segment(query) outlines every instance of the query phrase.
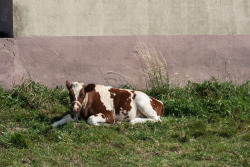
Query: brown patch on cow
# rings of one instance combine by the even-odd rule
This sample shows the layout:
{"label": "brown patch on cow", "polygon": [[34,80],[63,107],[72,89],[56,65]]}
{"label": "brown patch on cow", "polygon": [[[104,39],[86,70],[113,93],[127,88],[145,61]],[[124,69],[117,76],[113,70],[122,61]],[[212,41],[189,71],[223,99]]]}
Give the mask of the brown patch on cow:
{"label": "brown patch on cow", "polygon": [[72,84],[67,81],[69,80],[66,80],[66,86],[68,90],[72,88]]}
{"label": "brown patch on cow", "polygon": [[126,116],[128,115],[129,111],[131,111],[132,108],[130,104],[131,104],[131,93],[129,91],[122,89],[112,88],[110,89],[109,90],[110,94],[111,93],[110,97],[112,98],[114,102],[115,114],[118,115],[119,115],[122,110],[122,114]]}
{"label": "brown patch on cow", "polygon": [[[85,87],[83,86],[79,93],[78,98],[77,100],[82,104],[86,96],[86,92],[84,90]],[[80,107],[78,104],[77,105]]]}
{"label": "brown patch on cow", "polygon": [[135,99],[136,96],[135,91],[130,91],[134,94],[133,95],[132,99]]}
{"label": "brown patch on cow", "polygon": [[69,94],[71,102],[75,100],[76,100],[75,97],[74,91],[70,88],[68,91],[69,91]]}
{"label": "brown patch on cow", "polygon": [[106,108],[102,102],[101,103],[101,98],[99,92],[98,92],[93,91],[88,93],[89,98],[88,103],[85,109],[84,113],[84,117],[85,119],[92,115],[98,116],[97,115],[98,113],[102,113],[102,117],[106,118],[106,122],[109,123],[114,123],[114,119],[112,111],[106,110]]}
{"label": "brown patch on cow", "polygon": [[94,90],[96,85],[94,84],[89,84],[84,88],[85,92],[85,93],[90,92]]}
{"label": "brown patch on cow", "polygon": [[101,114],[101,116],[104,120],[106,118],[104,114]]}
{"label": "brown patch on cow", "polygon": [[151,97],[149,97],[150,99],[150,103],[153,109],[157,112],[157,116],[162,116],[164,113],[164,105],[159,101]]}

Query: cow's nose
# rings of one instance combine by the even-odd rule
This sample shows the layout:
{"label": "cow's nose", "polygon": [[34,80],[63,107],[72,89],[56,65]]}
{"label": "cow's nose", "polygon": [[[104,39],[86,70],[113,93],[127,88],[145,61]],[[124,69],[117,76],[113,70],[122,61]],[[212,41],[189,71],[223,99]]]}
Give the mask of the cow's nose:
{"label": "cow's nose", "polygon": [[79,107],[76,103],[73,107],[74,110],[77,111],[79,110]]}
{"label": "cow's nose", "polygon": [[80,109],[77,107],[73,107],[73,111],[76,112]]}
{"label": "cow's nose", "polygon": [[77,113],[79,110],[79,106],[75,105],[73,106],[72,107],[72,112]]}
{"label": "cow's nose", "polygon": [[71,110],[72,114],[74,114],[75,115],[79,113],[80,112],[76,109],[72,108],[72,112]]}

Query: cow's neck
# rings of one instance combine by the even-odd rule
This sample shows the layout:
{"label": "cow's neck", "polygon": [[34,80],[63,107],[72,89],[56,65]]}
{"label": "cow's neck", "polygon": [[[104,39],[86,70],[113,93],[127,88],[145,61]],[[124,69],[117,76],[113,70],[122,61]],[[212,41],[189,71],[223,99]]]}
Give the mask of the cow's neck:
{"label": "cow's neck", "polygon": [[83,109],[85,109],[87,105],[88,101],[88,94],[87,92],[82,105]]}
{"label": "cow's neck", "polygon": [[88,93],[86,93],[86,95],[82,105],[82,110],[80,114],[80,117],[84,119],[87,119],[88,117],[88,109],[85,107],[87,107],[88,99]]}

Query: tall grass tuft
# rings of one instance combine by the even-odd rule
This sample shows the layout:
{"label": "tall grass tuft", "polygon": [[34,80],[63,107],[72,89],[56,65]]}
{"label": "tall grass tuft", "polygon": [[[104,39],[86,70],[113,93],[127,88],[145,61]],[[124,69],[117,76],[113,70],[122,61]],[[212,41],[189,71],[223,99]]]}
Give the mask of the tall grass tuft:
{"label": "tall grass tuft", "polygon": [[140,71],[143,75],[145,79],[146,87],[147,90],[156,90],[161,89],[167,85],[168,85],[169,81],[168,68],[166,59],[164,57],[161,52],[155,49],[152,45],[148,45],[144,43],[139,43],[135,48],[136,51],[132,54],[136,57],[140,64]]}
{"label": "tall grass tuft", "polygon": [[58,104],[64,105],[69,103],[69,98],[67,92],[60,87],[58,87],[55,89],[51,89],[37,82],[33,81],[29,79],[24,79],[22,83],[8,92],[0,91],[1,96],[1,100],[5,101],[5,105],[9,106],[14,105],[12,104],[18,105],[23,108],[38,109],[38,108],[49,109],[53,108],[54,107],[56,101]]}
{"label": "tall grass tuft", "polygon": [[22,133],[18,132],[16,133],[14,133],[11,137],[11,143],[15,146],[21,148],[27,148],[29,145],[29,141]]}

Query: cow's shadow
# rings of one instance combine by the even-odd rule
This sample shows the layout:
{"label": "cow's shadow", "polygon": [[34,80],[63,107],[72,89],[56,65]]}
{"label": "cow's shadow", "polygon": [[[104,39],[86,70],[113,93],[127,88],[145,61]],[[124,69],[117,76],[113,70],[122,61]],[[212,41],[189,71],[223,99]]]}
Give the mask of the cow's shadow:
{"label": "cow's shadow", "polygon": [[68,111],[60,115],[54,116],[51,120],[50,118],[50,122],[51,124],[62,119],[63,117],[71,113],[69,112],[71,111]]}

